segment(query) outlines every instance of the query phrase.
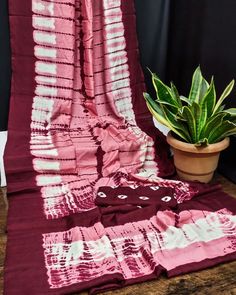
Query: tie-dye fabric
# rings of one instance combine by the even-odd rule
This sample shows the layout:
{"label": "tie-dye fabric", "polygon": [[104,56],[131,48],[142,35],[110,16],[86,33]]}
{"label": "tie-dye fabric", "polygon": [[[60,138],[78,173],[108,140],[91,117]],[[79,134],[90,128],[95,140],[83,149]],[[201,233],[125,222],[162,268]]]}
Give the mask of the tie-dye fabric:
{"label": "tie-dye fabric", "polygon": [[133,0],[120,0],[9,0],[12,54],[12,83],[9,134],[5,155],[9,202],[7,253],[5,267],[5,294],[69,294],[88,289],[91,294],[155,278],[163,271],[169,276],[200,269],[236,258],[236,201],[221,191],[220,187],[167,179],[173,174],[174,170],[163,135],[155,129],[143,99],[144,83],[138,56]]}

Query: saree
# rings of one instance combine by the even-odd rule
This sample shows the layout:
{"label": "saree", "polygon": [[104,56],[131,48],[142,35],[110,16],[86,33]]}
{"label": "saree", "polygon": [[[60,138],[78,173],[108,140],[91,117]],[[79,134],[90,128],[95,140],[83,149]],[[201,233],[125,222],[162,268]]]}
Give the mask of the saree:
{"label": "saree", "polygon": [[163,272],[170,277],[236,259],[236,201],[221,190],[220,185],[204,185],[196,182],[188,183],[173,178],[174,168],[164,136],[155,128],[142,96],[145,89],[143,74],[139,62],[138,42],[136,37],[134,4],[132,0],[9,0],[12,56],[12,80],[9,122],[9,135],[4,157],[7,177],[9,206],[7,225],[8,236],[4,278],[4,294],[70,294],[86,290],[93,294],[156,278]]}

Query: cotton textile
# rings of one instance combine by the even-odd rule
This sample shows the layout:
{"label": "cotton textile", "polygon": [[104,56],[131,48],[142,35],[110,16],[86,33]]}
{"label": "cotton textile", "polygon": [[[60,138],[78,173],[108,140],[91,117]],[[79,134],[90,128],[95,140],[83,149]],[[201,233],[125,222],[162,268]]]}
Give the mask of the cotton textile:
{"label": "cotton textile", "polygon": [[170,158],[164,136],[154,128],[151,117],[141,96],[145,89],[141,68],[139,64],[133,1],[121,0],[82,1],[68,0],[9,0],[13,70],[8,140],[5,153],[5,163],[7,176],[9,204],[7,253],[5,267],[5,294],[68,294],[88,289],[92,294],[155,278],[163,272],[171,276],[207,267],[218,263],[236,259],[236,201],[221,191],[220,187],[167,179],[175,172]]}

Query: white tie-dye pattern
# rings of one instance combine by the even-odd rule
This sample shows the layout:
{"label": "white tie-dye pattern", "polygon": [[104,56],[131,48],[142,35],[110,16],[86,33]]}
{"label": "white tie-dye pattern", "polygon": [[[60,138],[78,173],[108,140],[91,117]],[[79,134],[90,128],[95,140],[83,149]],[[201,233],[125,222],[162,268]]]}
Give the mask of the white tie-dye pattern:
{"label": "white tie-dye pattern", "polygon": [[44,32],[34,31],[34,34],[33,35],[35,43],[39,44],[43,44],[54,45],[56,44],[56,34],[48,33]]}
{"label": "white tie-dye pattern", "polygon": [[[40,13],[42,16],[33,15],[32,20],[32,24],[34,29],[33,36],[35,44],[34,52],[37,59],[35,63],[35,73],[37,74],[35,80],[37,84],[35,90],[36,95],[33,100],[31,117],[32,121],[31,126],[31,135],[30,146],[31,152],[34,157],[33,162],[34,169],[39,173],[36,177],[36,181],[37,185],[42,187],[41,191],[44,202],[44,211],[47,218],[58,218],[61,214],[60,210],[64,203],[68,210],[75,209],[76,207],[74,200],[69,187],[64,185],[61,175],[57,174],[61,167],[60,160],[57,160],[59,153],[52,139],[51,130],[51,120],[53,113],[55,101],[52,97],[56,97],[58,93],[57,87],[45,86],[40,84],[52,84],[56,86],[57,82],[57,64],[52,62],[57,59],[58,49],[45,46],[55,46],[57,42],[57,38],[54,32],[56,28],[56,19],[47,16],[54,16],[54,11],[55,7],[53,3],[37,0],[32,0],[32,9],[35,14]],[[55,195],[51,192],[55,191],[55,185],[60,193]],[[40,31],[42,30],[50,30],[50,32]],[[53,172],[55,174],[48,174]]]}
{"label": "white tie-dye pattern", "polygon": [[49,161],[38,159],[34,159],[33,162],[34,167],[37,171],[41,171],[44,172],[48,170],[51,171],[59,171],[60,169],[60,162],[58,161],[51,161],[47,160]]}
{"label": "white tie-dye pattern", "polygon": [[52,96],[57,96],[57,88],[51,87],[49,87],[38,85],[35,90],[35,93],[40,96],[42,95],[51,97]]}
{"label": "white tie-dye pattern", "polygon": [[41,74],[56,75],[57,71],[57,65],[55,64],[41,61],[37,61],[36,64],[36,73]]}
{"label": "white tie-dye pattern", "polygon": [[[31,129],[34,134],[31,139],[31,152],[36,158],[33,162],[35,170],[45,175],[38,174],[37,179],[37,184],[42,186],[42,194],[44,201],[45,209],[45,213],[48,218],[56,218],[60,215],[59,210],[59,205],[63,198],[67,204],[69,199],[73,202],[67,206],[75,208],[71,191],[59,196],[56,202],[55,196],[46,195],[48,191],[43,188],[58,184],[62,186],[59,182],[63,179],[60,175],[49,176],[50,180],[46,179],[49,172],[60,170],[61,166],[60,160],[56,161],[59,153],[52,140],[47,140],[51,135],[51,131],[52,124],[51,119],[53,115],[54,106],[56,102],[55,97],[60,96],[59,88],[57,87],[58,81],[62,79],[57,77],[57,73],[60,72],[60,76],[72,79],[74,71],[73,65],[64,65],[61,72],[62,67],[57,62],[59,47],[57,43],[57,37],[61,38],[58,32],[65,29],[56,25],[57,17],[60,12],[58,4],[37,0],[32,0],[32,8],[35,13],[40,13],[40,15],[33,15],[32,22],[34,30],[33,35],[35,43],[35,55],[37,59],[35,66],[36,77],[35,80],[37,84],[35,90],[35,95],[33,104]],[[106,16],[105,20],[106,46],[108,53],[109,65],[108,69],[111,80],[111,88],[117,110],[128,121],[134,126],[128,128],[138,136],[142,135],[142,131],[136,126],[131,98],[132,94],[130,84],[129,71],[127,55],[125,50],[126,44],[124,36],[124,27],[122,21],[122,12],[120,7],[121,1],[104,1],[104,12]],[[151,159],[149,154],[149,174],[157,174],[157,164]],[[66,98],[71,98],[72,93],[68,91],[62,95]],[[144,148],[140,160],[145,161],[145,155],[147,152]],[[69,10],[64,12],[67,14],[73,17],[73,10]],[[38,157],[45,158],[49,160],[37,160]],[[70,28],[69,20],[65,20],[68,24]],[[73,33],[73,27],[71,27],[71,33]],[[55,211],[53,205],[58,208]],[[67,53],[63,50],[63,54]],[[42,139],[38,140],[39,136]]]}
{"label": "white tie-dye pattern", "polygon": [[36,149],[36,151],[34,150],[34,146],[32,146],[31,149],[32,156],[33,155],[37,157],[43,156],[47,157],[45,156],[54,156],[54,157],[58,156],[58,153],[57,149],[53,148],[54,149],[50,148],[52,149],[44,149],[38,150],[40,149]]}
{"label": "white tie-dye pattern", "polygon": [[54,13],[54,3],[52,3],[44,1],[38,0],[34,0],[36,1],[32,1],[32,8],[33,12],[38,13],[43,13],[47,14],[45,15],[50,14],[52,17]]}
{"label": "white tie-dye pattern", "polygon": [[[125,117],[128,121],[135,122],[135,118],[134,113],[132,107],[131,94],[132,96],[130,84],[129,73],[128,65],[124,64],[122,69],[122,73],[116,73],[119,67],[118,64],[122,65],[123,61],[127,59],[127,53],[125,52],[126,44],[124,36],[124,26],[122,22],[122,12],[120,7],[121,5],[121,1],[112,1],[104,0],[103,4],[105,16],[109,18],[111,17],[112,13],[116,13],[117,18],[119,18],[119,22],[113,23],[106,25],[105,30],[107,37],[106,41],[109,60],[110,64],[110,71],[113,83],[112,84],[112,91],[116,107],[119,113]],[[124,88],[126,87],[129,89],[130,95],[127,92],[123,94],[119,93],[119,88]],[[114,29],[118,29],[116,30],[119,31],[119,35],[114,35]],[[114,68],[114,59],[117,65]]]}
{"label": "white tie-dye pattern", "polygon": [[[135,278],[136,273],[131,271],[127,271],[129,258],[139,266],[139,277],[153,272],[153,269],[149,263],[143,259],[143,252],[145,248],[152,256],[155,266],[161,265],[168,270],[172,269],[176,264],[170,257],[174,256],[174,251],[192,246],[197,256],[185,255],[182,263],[198,262],[205,259],[214,257],[214,251],[202,252],[200,245],[206,243],[217,241],[226,238],[227,249],[226,254],[234,251],[231,246],[231,240],[227,238],[236,234],[236,216],[219,211],[213,213],[205,211],[199,211],[200,216],[206,216],[196,220],[194,223],[187,223],[178,228],[170,225],[164,230],[157,231],[153,228],[158,227],[158,218],[162,219],[165,213],[162,212],[160,216],[153,217],[148,221],[144,221],[129,223],[124,225],[104,228],[100,222],[91,227],[75,227],[67,231],[58,233],[49,233],[43,235],[44,245],[44,254],[49,277],[49,281],[51,288],[57,288],[86,281],[106,274],[119,272],[127,279]],[[87,266],[88,269],[87,276],[80,274],[79,265]],[[132,243],[132,247],[126,244],[127,235]],[[55,284],[53,278],[57,272],[57,280]],[[141,232],[146,230],[146,240]],[[194,211],[190,214],[194,217]],[[180,213],[185,215],[184,211]]]}
{"label": "white tie-dye pattern", "polygon": [[[106,25],[109,24],[117,22],[121,22],[122,20],[122,16],[120,15],[109,15],[107,14],[104,22]],[[119,9],[116,9],[114,12],[118,13],[117,14],[119,13]]]}
{"label": "white tie-dye pattern", "polygon": [[[40,145],[42,144],[37,145],[35,144],[31,146],[31,149],[34,150],[49,150],[54,148],[54,144],[44,144]],[[57,153],[56,155],[58,155]],[[36,152],[37,154],[37,151]]]}
{"label": "white tie-dye pattern", "polygon": [[[109,20],[105,28],[107,39],[106,41],[108,54],[110,65],[109,69],[112,82],[112,92],[118,113],[122,115],[128,122],[136,124],[135,116],[134,114],[132,102],[132,94],[130,84],[130,77],[129,68],[127,62],[126,43],[124,35],[124,26],[122,20],[121,1],[112,1],[104,0],[103,3],[105,16],[107,16]],[[147,158],[146,156],[147,152],[141,153],[140,160],[142,162],[144,162],[143,166],[138,172],[144,172],[149,178],[151,174],[152,175],[158,175],[158,168],[156,162],[154,161],[155,157],[154,143],[152,139],[147,137],[149,150],[152,149]],[[109,23],[110,19],[112,20],[112,14],[116,13],[117,22],[113,23]],[[128,128],[134,133],[133,126]],[[137,132],[138,128],[135,128]],[[114,28],[116,30],[114,33]],[[141,130],[138,131],[141,133]]]}
{"label": "white tie-dye pattern", "polygon": [[[38,134],[38,132],[36,132],[32,131],[31,134],[31,138],[30,143],[33,144],[37,142],[38,143],[52,143],[52,138],[50,134]],[[44,106],[44,102],[41,106],[41,100],[40,102],[40,106],[41,108],[43,104]],[[48,105],[46,104],[45,104],[46,106]],[[35,98],[37,98],[36,96]],[[53,104],[53,101],[52,102]]]}
{"label": "white tie-dye pattern", "polygon": [[50,121],[51,115],[50,111],[46,111],[39,109],[40,110],[36,109],[33,109],[32,111],[32,115],[31,117],[32,121],[37,122],[44,124],[45,123],[49,123]]}
{"label": "white tie-dye pattern", "polygon": [[37,75],[35,78],[35,81],[40,84],[42,83],[43,84],[56,84],[57,80],[57,79],[53,77],[49,77],[41,76]]}
{"label": "white tie-dye pattern", "polygon": [[51,186],[45,187],[42,188],[42,192],[48,196],[50,198],[51,198],[70,193],[70,190],[68,185],[64,185],[60,186],[56,186],[50,187]]}
{"label": "white tie-dye pattern", "polygon": [[52,18],[42,17],[34,15],[33,16],[33,27],[36,29],[49,29],[54,30],[55,28],[55,19]]}
{"label": "white tie-dye pattern", "polygon": [[[54,101],[52,99],[43,97],[35,96],[33,99],[33,109],[38,110],[42,110],[50,112],[52,112],[53,108]],[[37,138],[41,138],[42,142],[43,141],[45,140],[45,136],[37,137]],[[52,143],[52,140],[50,136],[50,143]]]}
{"label": "white tie-dye pattern", "polygon": [[[60,184],[62,181],[62,179],[60,175],[53,175],[55,174],[49,175],[50,174],[44,175],[40,175],[40,174],[36,176],[36,181],[38,186],[42,186],[43,187],[49,185],[53,185]],[[42,196],[46,199],[47,199],[47,196]],[[45,168],[45,172],[47,171]],[[36,171],[36,166],[35,169]],[[47,209],[46,207],[45,209]],[[46,203],[46,200],[45,201]]]}
{"label": "white tie-dye pattern", "polygon": [[46,48],[39,46],[35,46],[35,53],[34,53],[37,58],[54,58],[52,59],[56,58],[57,52],[57,50],[55,49],[50,48]]}

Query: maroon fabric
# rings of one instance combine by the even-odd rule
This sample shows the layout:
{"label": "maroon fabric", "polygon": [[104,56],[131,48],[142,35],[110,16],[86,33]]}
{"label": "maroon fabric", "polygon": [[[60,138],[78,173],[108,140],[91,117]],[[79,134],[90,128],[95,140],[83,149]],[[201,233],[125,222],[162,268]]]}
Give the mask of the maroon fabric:
{"label": "maroon fabric", "polygon": [[7,175],[9,206],[7,226],[8,234],[4,280],[4,294],[67,294],[88,290],[92,294],[156,278],[163,272],[170,276],[192,271],[235,259],[236,247],[236,201],[222,191],[219,185],[204,185],[167,179],[173,175],[174,168],[164,136],[154,128],[150,114],[141,95],[145,88],[143,76],[138,60],[139,56],[135,28],[135,18],[133,1],[117,0],[64,0],[60,1],[32,0],[9,0],[13,68],[8,140],[4,157]]}
{"label": "maroon fabric", "polygon": [[[39,210],[42,205],[39,195],[35,194],[33,198],[31,194],[22,194],[21,198],[10,198],[10,204],[8,222],[8,248],[6,260],[5,283],[5,294],[21,294],[18,292],[36,294],[68,294],[88,289],[90,289],[91,294],[95,294],[105,290],[110,290],[128,285],[158,278],[161,273],[167,273],[169,277],[189,272],[195,271],[221,263],[236,259],[236,253],[229,254],[211,259],[204,260],[199,263],[186,264],[167,272],[162,266],[157,266],[151,274],[141,277],[127,280],[120,274],[105,275],[91,281],[72,285],[68,287],[57,290],[50,290],[48,287],[47,278],[44,263],[41,232],[54,232],[66,230],[75,226],[91,226],[103,218],[105,226],[112,226],[119,224],[124,224],[122,217],[129,218],[122,211],[122,205],[112,206],[113,214],[117,218],[109,218],[110,214],[101,213],[104,207],[101,207],[100,213],[97,208],[89,212],[72,215],[59,220],[45,220]],[[227,208],[236,214],[235,201],[220,190],[213,191],[204,197],[198,196],[192,200],[178,205],[173,210],[177,213],[190,209],[215,211],[223,208]],[[156,208],[151,205],[144,208],[138,208],[129,212],[133,214],[132,220],[136,221],[151,218],[156,212]],[[29,207],[29,211],[24,209]],[[16,213],[21,211],[21,215]]]}

